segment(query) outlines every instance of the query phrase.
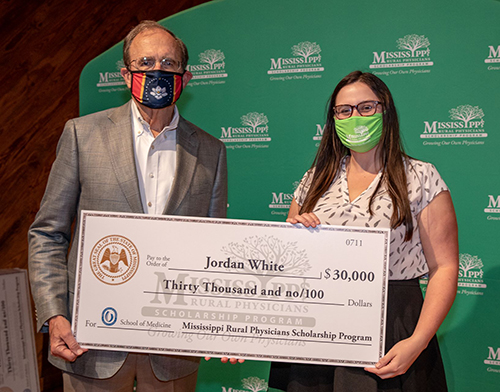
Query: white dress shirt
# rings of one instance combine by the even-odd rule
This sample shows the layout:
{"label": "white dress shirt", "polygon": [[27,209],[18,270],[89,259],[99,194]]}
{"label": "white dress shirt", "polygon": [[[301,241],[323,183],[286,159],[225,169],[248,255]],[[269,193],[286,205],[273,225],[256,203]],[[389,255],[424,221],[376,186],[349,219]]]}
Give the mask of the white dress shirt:
{"label": "white dress shirt", "polygon": [[176,166],[176,132],[179,120],[179,113],[177,107],[174,105],[174,114],[170,124],[164,127],[155,139],[149,125],[142,117],[135,102],[131,105],[132,119],[132,130],[133,134],[136,170],[138,175],[140,194],[144,212],[148,214],[162,214],[164,210],[169,196],[174,178]]}

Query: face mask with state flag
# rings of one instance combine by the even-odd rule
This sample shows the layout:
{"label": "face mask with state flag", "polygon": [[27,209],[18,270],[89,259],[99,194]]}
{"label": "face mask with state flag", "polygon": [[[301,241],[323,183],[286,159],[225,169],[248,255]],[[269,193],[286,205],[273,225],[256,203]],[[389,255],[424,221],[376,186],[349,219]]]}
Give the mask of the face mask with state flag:
{"label": "face mask with state flag", "polygon": [[183,88],[182,77],[184,73],[169,72],[160,70],[150,71],[129,71],[132,75],[131,92],[135,99],[140,103],[152,109],[160,109],[171,105],[177,101],[181,94]]}

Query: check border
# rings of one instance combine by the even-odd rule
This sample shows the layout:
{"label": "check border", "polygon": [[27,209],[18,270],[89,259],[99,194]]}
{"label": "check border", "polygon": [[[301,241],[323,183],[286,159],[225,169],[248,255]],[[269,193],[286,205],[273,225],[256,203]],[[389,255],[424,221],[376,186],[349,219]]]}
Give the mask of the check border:
{"label": "check border", "polygon": [[[239,357],[248,359],[331,364],[342,364],[354,366],[362,366],[373,365],[377,362],[346,360],[332,358],[328,359],[303,356],[290,356],[263,354],[242,355],[238,352],[230,351],[198,350],[153,347],[136,345],[106,344],[79,341],[81,346],[95,349],[153,353],[160,354],[178,354],[194,356],[218,356]],[[121,218],[139,220],[167,221],[218,224],[255,227],[278,227],[284,229],[296,230],[295,226],[288,223],[261,221],[207,218],[203,217],[188,217],[160,215],[156,216],[143,214],[119,213],[92,211],[82,211],[79,247],[79,259],[83,260],[88,217]],[[384,235],[384,262],[380,320],[378,342],[379,357],[383,356],[385,352],[384,341],[386,317],[386,294],[388,287],[387,275],[388,271],[388,258],[390,234],[387,229],[383,229],[341,226],[331,226],[321,225],[321,231],[338,231],[350,233],[376,233]],[[78,263],[75,287],[74,312],[74,334],[78,334],[81,282],[83,263]],[[139,328],[107,327],[99,326],[96,328],[121,329],[119,330],[131,329],[138,331],[149,332],[150,328]],[[304,341],[304,339],[283,339],[278,336],[258,337],[262,339],[270,339],[288,341]],[[317,279],[322,278],[307,276],[286,276],[286,278]],[[207,332],[181,332],[185,334],[200,335],[207,335]],[[342,342],[328,342],[323,343],[334,344],[349,344]],[[170,331],[154,330],[159,333],[166,332],[171,333],[176,331]],[[242,300],[256,299],[243,297]],[[299,303],[299,301],[288,301],[294,303]],[[189,271],[201,272],[195,270]]]}

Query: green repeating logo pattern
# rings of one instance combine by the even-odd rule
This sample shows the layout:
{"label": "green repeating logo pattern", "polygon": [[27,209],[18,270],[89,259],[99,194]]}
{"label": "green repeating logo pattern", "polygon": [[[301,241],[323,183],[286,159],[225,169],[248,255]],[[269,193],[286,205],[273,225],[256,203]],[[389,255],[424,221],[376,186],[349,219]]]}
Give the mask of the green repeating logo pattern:
{"label": "green repeating logo pattern", "polygon": [[[387,0],[360,3],[355,6],[339,7],[338,2],[295,0],[284,2],[261,0],[219,0],[160,21],[185,41],[191,55],[189,69],[194,75],[177,104],[183,116],[224,142],[228,150],[229,188],[229,218],[284,221],[296,184],[310,166],[324,130],[326,103],[334,87],[343,76],[356,69],[373,72],[386,82],[394,96],[407,152],[412,156],[435,164],[451,191],[458,219],[460,236],[460,284],[455,303],[439,334],[450,390],[460,392],[475,390],[495,392],[500,384],[500,343],[498,329],[500,318],[494,293],[500,291],[500,259],[497,245],[500,228],[500,178],[498,174],[498,150],[500,146],[500,112],[497,107],[500,83],[500,2],[495,0],[457,0],[449,5],[436,6],[436,1],[398,2]],[[81,115],[121,105],[131,97],[119,74],[122,44],[120,43],[86,65],[80,80]],[[224,365],[214,358],[200,368],[198,391],[236,392],[265,390],[269,363],[248,361],[241,366]],[[405,20],[411,14],[411,27]]]}

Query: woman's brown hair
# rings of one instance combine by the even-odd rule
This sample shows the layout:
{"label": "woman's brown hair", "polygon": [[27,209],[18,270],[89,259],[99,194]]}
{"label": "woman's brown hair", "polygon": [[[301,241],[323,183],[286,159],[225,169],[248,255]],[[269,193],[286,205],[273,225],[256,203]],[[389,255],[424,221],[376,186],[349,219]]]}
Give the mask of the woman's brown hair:
{"label": "woman's brown hair", "polygon": [[400,136],[398,116],[391,93],[385,83],[373,74],[354,71],[342,79],[333,91],[328,104],[327,119],[321,142],[309,173],[313,173],[312,182],[299,213],[311,212],[322,195],[327,191],[334,180],[339,174],[343,158],[349,154],[349,150],[342,144],[335,130],[334,109],[337,95],[342,88],[350,84],[358,82],[364,83],[375,93],[383,108],[383,129],[381,138],[379,142],[379,157],[382,169],[381,177],[370,199],[369,206],[369,212],[373,216],[372,205],[375,197],[384,183],[394,206],[391,221],[391,228],[395,228],[403,224],[406,228],[405,241],[411,240],[413,233],[413,223],[408,195],[405,162],[408,158],[404,150]]}

